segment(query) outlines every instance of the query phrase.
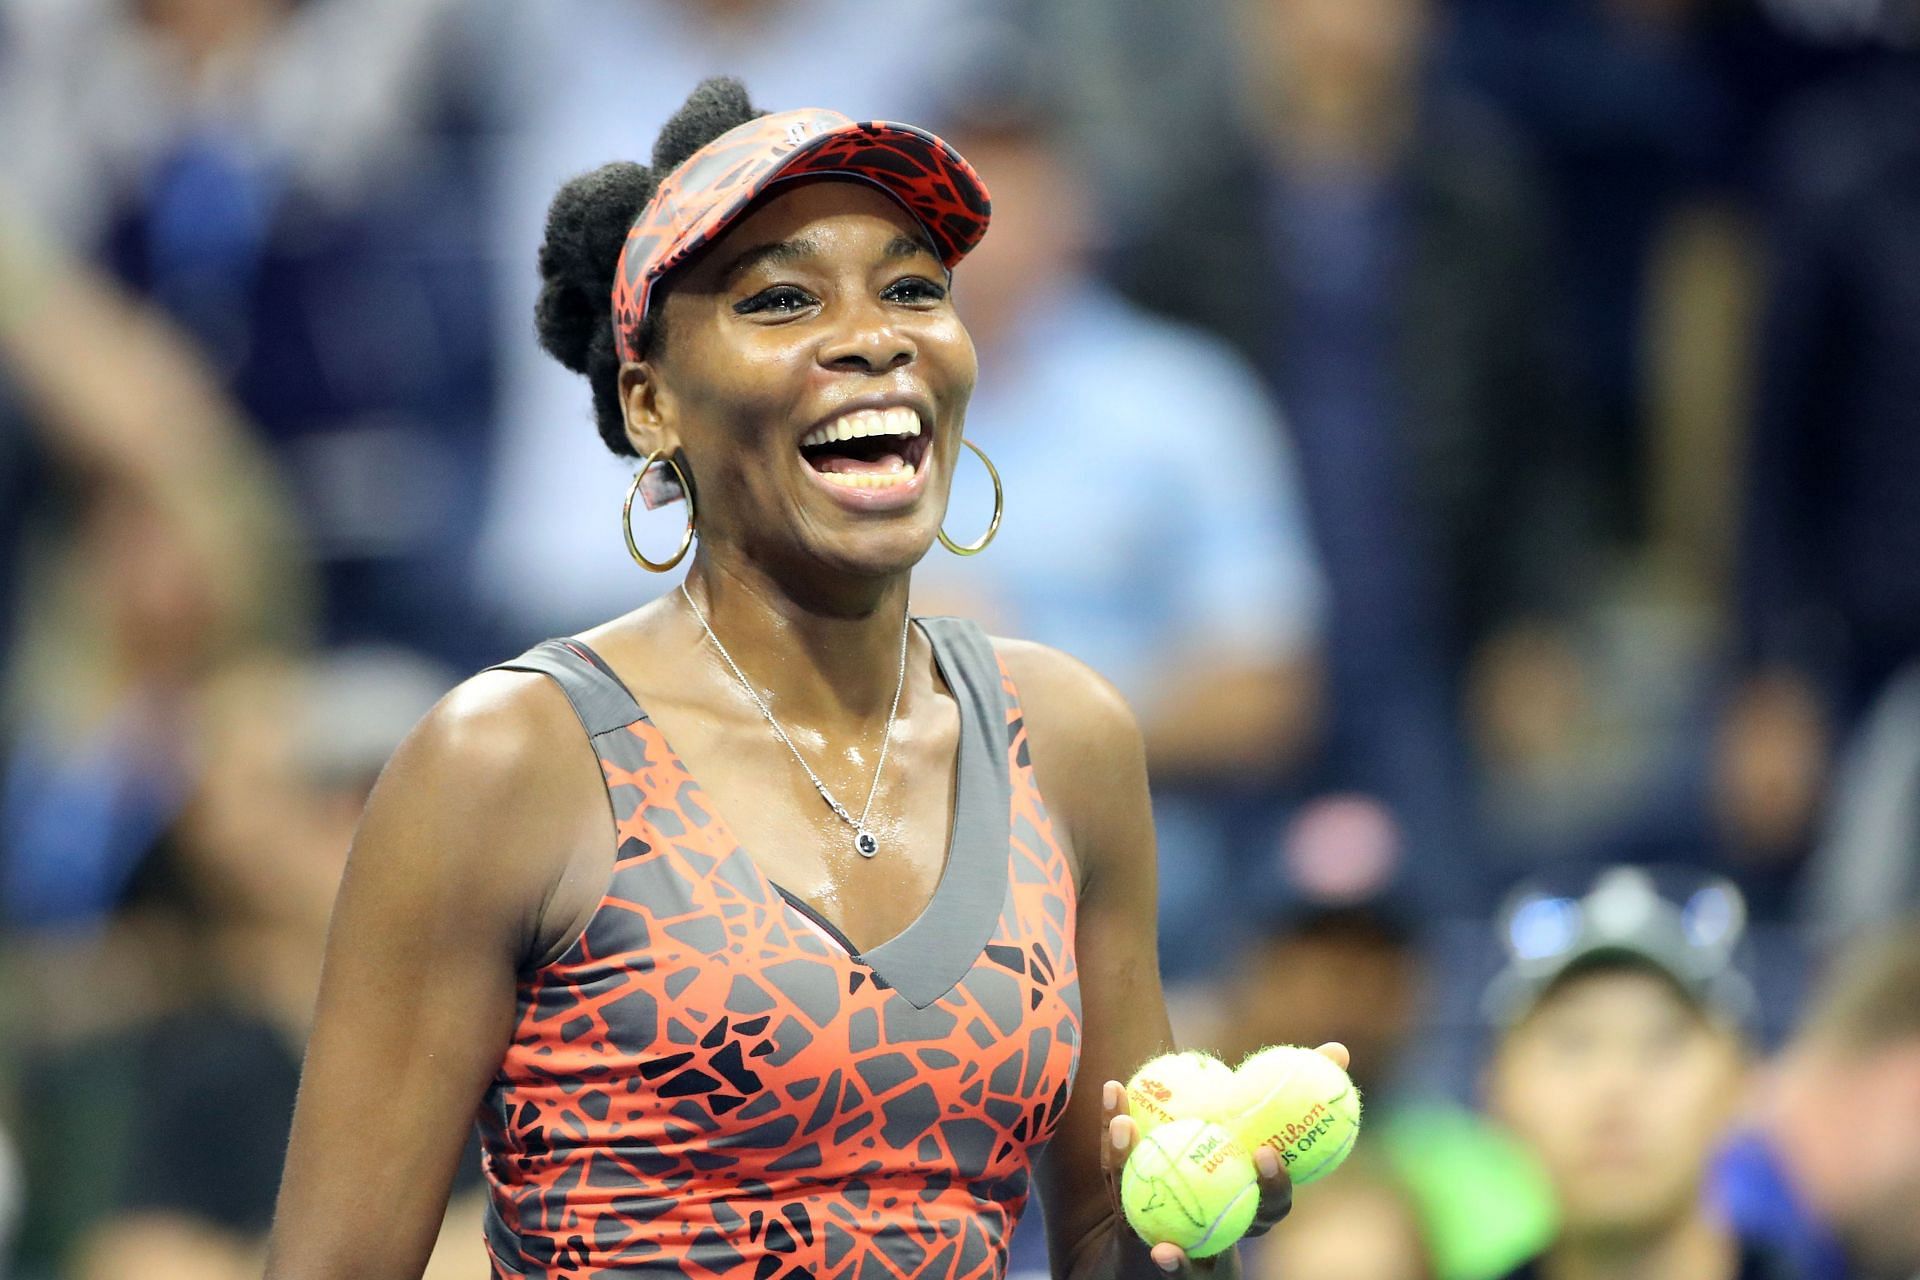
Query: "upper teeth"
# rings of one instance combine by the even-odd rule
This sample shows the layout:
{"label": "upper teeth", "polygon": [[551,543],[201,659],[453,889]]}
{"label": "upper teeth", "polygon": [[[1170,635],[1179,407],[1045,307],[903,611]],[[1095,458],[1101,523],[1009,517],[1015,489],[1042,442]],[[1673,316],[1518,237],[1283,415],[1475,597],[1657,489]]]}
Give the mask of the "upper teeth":
{"label": "upper teeth", "polygon": [[882,409],[861,409],[845,414],[810,432],[800,442],[802,448],[856,438],[884,435],[918,436],[922,429],[917,413],[909,407],[894,406]]}

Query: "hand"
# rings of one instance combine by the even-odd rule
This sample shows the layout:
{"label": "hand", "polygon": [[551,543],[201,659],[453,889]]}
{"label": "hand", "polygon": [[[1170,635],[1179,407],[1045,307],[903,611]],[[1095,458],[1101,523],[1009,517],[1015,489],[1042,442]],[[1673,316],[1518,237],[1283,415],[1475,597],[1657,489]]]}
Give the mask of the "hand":
{"label": "hand", "polygon": [[[1120,1190],[1122,1169],[1138,1137],[1137,1126],[1129,1114],[1125,1084],[1107,1080],[1102,1095],[1106,1141],[1102,1143],[1102,1164],[1109,1200],[1128,1240],[1139,1241],[1126,1221]],[[1270,1145],[1263,1145],[1253,1153],[1261,1199],[1253,1222],[1243,1238],[1250,1239],[1264,1234],[1285,1217],[1291,1208],[1292,1185],[1278,1151]],[[1150,1255],[1159,1269],[1170,1274],[1212,1275],[1214,1259],[1191,1260],[1180,1247],[1164,1242],[1151,1245]],[[1351,1058],[1344,1045],[1329,1042],[1316,1050],[1345,1070]]]}

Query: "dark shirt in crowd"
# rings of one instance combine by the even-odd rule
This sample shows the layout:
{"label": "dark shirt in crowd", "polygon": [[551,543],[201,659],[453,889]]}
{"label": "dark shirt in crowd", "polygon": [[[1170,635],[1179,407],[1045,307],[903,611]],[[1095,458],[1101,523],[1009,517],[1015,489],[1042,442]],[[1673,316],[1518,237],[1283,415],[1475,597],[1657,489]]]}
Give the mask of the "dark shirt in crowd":
{"label": "dark shirt in crowd", "polygon": [[1788,96],[1858,60],[1846,42],[1817,43],[1782,20],[1779,11],[1812,6],[1745,3],[1623,4],[1607,0],[1455,0],[1442,56],[1450,72],[1499,105],[1524,132],[1544,179],[1559,241],[1569,248],[1554,265],[1578,320],[1580,366],[1592,439],[1594,478],[1606,491],[1600,510],[1614,535],[1633,539],[1646,533],[1647,469],[1659,458],[1646,436],[1647,288],[1660,240],[1675,209],[1690,201],[1746,201],[1767,128]]}
{"label": "dark shirt in crowd", "polygon": [[1464,756],[1455,715],[1461,676],[1477,644],[1509,621],[1561,612],[1573,602],[1588,541],[1578,430],[1544,230],[1524,162],[1499,122],[1473,106],[1435,95],[1398,158],[1379,169],[1283,166],[1251,140],[1220,146],[1212,171],[1190,186],[1115,264],[1120,281],[1146,303],[1227,336],[1270,376],[1294,435],[1313,527],[1329,585],[1330,744],[1325,785],[1377,793],[1396,811],[1441,900],[1462,889]]}
{"label": "dark shirt in crowd", "polygon": [[1750,445],[1742,571],[1745,632],[1751,661],[1793,665],[1830,684],[1845,711],[1858,709],[1899,666],[1920,657],[1920,129],[1920,63],[1905,59],[1821,93],[1798,108],[1784,130],[1771,209],[1771,284],[1759,363],[1756,419]]}
{"label": "dark shirt in crowd", "polygon": [[[174,1213],[204,1221],[243,1236],[262,1236],[271,1224],[299,1081],[300,1050],[279,1027],[241,1011],[212,1008],[184,1013],[154,1025],[141,1040],[138,1093],[118,1203],[119,1211]],[[480,1185],[478,1144],[471,1139],[456,1181],[456,1193]],[[376,1135],[369,1135],[368,1159],[377,1159]]]}

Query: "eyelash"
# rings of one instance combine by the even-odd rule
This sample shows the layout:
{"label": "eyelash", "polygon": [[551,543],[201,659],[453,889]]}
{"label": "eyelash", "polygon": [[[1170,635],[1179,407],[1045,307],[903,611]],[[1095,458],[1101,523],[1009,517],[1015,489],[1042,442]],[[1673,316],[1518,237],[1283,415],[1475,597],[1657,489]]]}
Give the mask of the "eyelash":
{"label": "eyelash", "polygon": [[[812,303],[813,299],[801,289],[790,285],[776,285],[735,304],[734,309],[739,315],[753,314],[765,311],[777,311],[788,315]],[[780,305],[790,299],[798,299],[790,305]]]}
{"label": "eyelash", "polygon": [[943,301],[948,295],[948,290],[943,286],[922,277],[907,277],[890,286],[884,293],[892,293],[910,288],[920,295],[920,299],[932,302]]}
{"label": "eyelash", "polygon": [[[791,315],[816,301],[802,289],[791,285],[775,285],[735,304],[735,313],[743,315],[771,312]],[[883,292],[883,297],[904,302],[940,302],[948,296],[947,288],[921,277],[906,277],[888,286]],[[914,296],[907,298],[898,298],[894,295],[910,290]]]}

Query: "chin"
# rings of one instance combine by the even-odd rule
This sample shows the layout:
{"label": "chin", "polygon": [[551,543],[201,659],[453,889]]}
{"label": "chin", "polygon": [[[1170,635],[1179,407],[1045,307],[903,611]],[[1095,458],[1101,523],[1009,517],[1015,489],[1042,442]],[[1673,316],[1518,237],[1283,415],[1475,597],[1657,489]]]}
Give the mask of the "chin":
{"label": "chin", "polygon": [[844,574],[867,579],[886,579],[908,574],[928,553],[934,542],[934,536],[916,526],[883,532],[874,531],[852,536],[832,546],[818,549],[816,557],[822,565]]}
{"label": "chin", "polygon": [[1568,1196],[1564,1213],[1564,1222],[1566,1233],[1593,1241],[1612,1240],[1630,1242],[1661,1230],[1674,1220],[1677,1213],[1684,1213],[1690,1201],[1687,1197],[1672,1197],[1650,1193],[1642,1187],[1593,1189]]}
{"label": "chin", "polygon": [[866,581],[888,579],[909,573],[934,546],[937,530],[929,515],[915,509],[852,520],[836,512],[807,511],[796,523],[798,538],[772,554],[799,578],[818,580],[846,579]]}

